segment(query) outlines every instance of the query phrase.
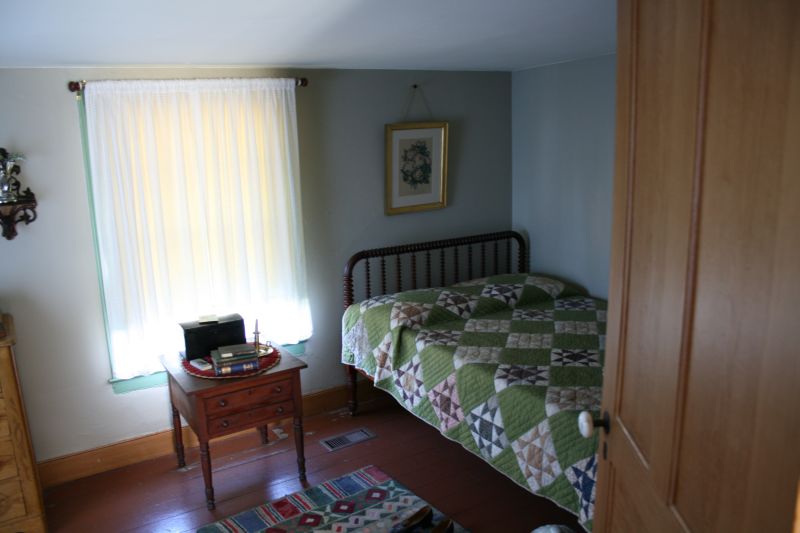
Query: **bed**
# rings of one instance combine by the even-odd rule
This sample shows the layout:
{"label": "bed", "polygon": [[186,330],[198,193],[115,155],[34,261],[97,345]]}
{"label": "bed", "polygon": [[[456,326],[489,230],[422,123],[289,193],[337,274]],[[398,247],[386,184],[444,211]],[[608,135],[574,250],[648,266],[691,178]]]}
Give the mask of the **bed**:
{"label": "bed", "polygon": [[[344,276],[344,314],[342,320],[342,361],[348,368],[351,413],[356,414],[356,375],[360,372],[416,416],[438,428],[444,436],[459,443],[529,491],[548,498],[577,515],[580,523],[590,531],[593,517],[598,437],[584,438],[578,433],[577,414],[585,409],[596,416],[600,410],[606,302],[587,295],[581,288],[556,278],[526,272],[528,252],[524,238],[516,232],[508,231],[368,250],[355,253],[346,264]],[[355,301],[355,286],[363,287],[363,300]]]}

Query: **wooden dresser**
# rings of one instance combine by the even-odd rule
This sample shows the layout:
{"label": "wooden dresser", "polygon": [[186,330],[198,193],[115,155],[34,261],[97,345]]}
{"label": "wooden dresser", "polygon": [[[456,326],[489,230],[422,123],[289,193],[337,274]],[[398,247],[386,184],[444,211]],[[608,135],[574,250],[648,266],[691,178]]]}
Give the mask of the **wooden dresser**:
{"label": "wooden dresser", "polygon": [[2,315],[3,327],[0,331],[0,531],[16,531],[32,532],[45,531],[42,497],[21,394],[18,382],[13,347],[16,341],[13,322],[11,315]]}

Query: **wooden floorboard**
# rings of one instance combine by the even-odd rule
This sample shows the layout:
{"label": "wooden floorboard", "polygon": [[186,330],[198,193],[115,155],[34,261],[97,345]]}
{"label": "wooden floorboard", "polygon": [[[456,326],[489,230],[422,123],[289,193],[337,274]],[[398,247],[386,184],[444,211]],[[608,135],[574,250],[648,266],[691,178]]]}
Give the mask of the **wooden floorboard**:
{"label": "wooden floorboard", "polygon": [[[461,446],[444,438],[433,428],[389,401],[377,401],[363,405],[359,416],[353,418],[342,412],[314,416],[305,419],[307,479],[313,485],[371,464],[377,466],[474,533],[488,532],[526,533],[543,524],[565,524],[580,532],[574,516],[545,499],[533,495],[493,469]],[[256,434],[211,443],[213,477],[217,507],[215,511],[205,509],[204,488],[197,449],[187,450],[187,468],[177,469],[174,456],[163,457],[66,483],[46,490],[44,496],[49,531],[55,532],[117,531],[146,532],[190,532],[205,524],[302,489],[298,479],[291,422],[276,427],[287,436],[263,446]],[[320,439],[365,426],[376,434],[376,438],[329,453],[319,443]]]}

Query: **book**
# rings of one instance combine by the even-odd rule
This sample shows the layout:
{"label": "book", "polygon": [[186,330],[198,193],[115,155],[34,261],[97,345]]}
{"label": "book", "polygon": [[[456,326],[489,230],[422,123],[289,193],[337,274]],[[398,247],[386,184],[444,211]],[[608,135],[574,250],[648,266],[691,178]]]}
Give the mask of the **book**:
{"label": "book", "polygon": [[215,367],[247,362],[258,361],[258,354],[254,351],[247,353],[243,353],[239,355],[227,357],[223,357],[219,350],[212,350],[210,356]]}
{"label": "book", "polygon": [[239,356],[249,354],[254,354],[256,351],[254,346],[246,343],[241,344],[222,346],[218,347],[218,352],[222,358],[227,358]]}
{"label": "book", "polygon": [[258,360],[253,362],[237,363],[225,365],[219,367],[215,367],[214,371],[217,376],[232,375],[258,370],[259,366]]}

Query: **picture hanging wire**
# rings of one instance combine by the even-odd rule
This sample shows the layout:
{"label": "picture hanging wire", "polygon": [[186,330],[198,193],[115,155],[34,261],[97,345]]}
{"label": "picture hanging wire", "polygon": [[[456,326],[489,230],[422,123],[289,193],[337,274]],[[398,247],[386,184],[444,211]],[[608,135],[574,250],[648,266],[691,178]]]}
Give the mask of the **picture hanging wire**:
{"label": "picture hanging wire", "polygon": [[429,120],[433,121],[433,114],[425,96],[422,87],[418,84],[414,83],[411,87],[409,92],[409,96],[405,107],[403,115],[403,122],[407,121],[408,115],[418,90],[421,99],[428,113]]}

